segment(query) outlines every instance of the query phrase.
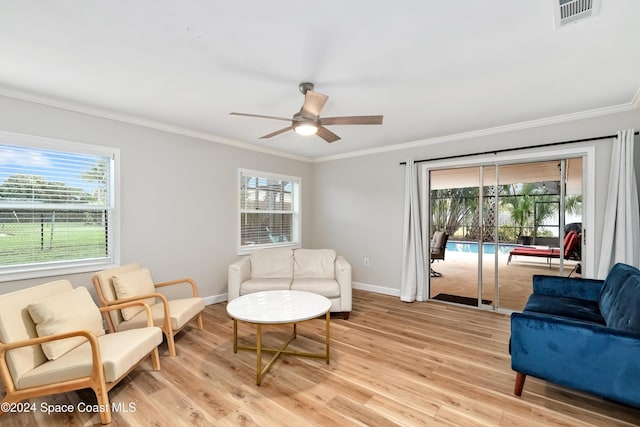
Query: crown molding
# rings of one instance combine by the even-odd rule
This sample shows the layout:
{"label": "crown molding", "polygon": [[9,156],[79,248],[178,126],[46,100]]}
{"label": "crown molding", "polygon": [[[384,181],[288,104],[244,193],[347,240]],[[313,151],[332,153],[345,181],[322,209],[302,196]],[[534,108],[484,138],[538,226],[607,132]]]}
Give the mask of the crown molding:
{"label": "crown molding", "polygon": [[12,98],[67,110],[80,113],[136,125],[234,147],[304,162],[317,163],[350,158],[417,148],[442,143],[481,137],[551,125],[625,112],[640,109],[640,87],[629,103],[622,104],[573,113],[482,129],[392,145],[388,146],[314,158],[285,152],[207,133],[135,116],[66,101],[0,85],[0,95]]}
{"label": "crown molding", "polygon": [[456,141],[487,136],[504,133],[552,125],[596,117],[603,116],[635,110],[640,108],[640,88],[632,101],[628,103],[562,115],[498,126],[489,128],[432,138],[382,147],[323,157],[313,158],[311,162],[316,163],[390,152],[416,148],[440,143]]}
{"label": "crown molding", "polygon": [[640,88],[638,88],[638,90],[635,94],[631,102],[631,106],[632,105],[636,108],[640,108]]}
{"label": "crown molding", "polygon": [[313,159],[309,157],[297,155],[251,144],[207,133],[147,119],[133,115],[125,114],[80,104],[65,101],[55,98],[16,89],[0,86],[0,95],[7,97],[80,113],[136,125],[167,132],[231,146],[238,148],[305,162],[311,162]]}

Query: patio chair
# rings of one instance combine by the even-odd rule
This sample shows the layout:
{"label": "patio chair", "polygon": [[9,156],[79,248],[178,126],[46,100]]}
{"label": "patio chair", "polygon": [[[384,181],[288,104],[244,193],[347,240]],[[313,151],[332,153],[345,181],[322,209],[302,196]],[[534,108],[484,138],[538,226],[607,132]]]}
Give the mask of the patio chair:
{"label": "patio chair", "polygon": [[[13,406],[6,404],[17,403],[32,398],[88,388],[93,389],[100,409],[100,420],[104,425],[111,422],[111,409],[108,392],[132,370],[148,357],[152,356],[152,366],[155,371],[160,369],[158,346],[162,341],[162,331],[152,325],[150,308],[141,301],[133,301],[108,307],[98,308],[85,287],[74,288],[68,280],[60,280],[0,295],[0,377],[4,385],[5,395],[0,406],[0,416]],[[138,307],[145,313],[147,321],[141,329],[105,334],[101,312]]]}
{"label": "patio chair", "polygon": [[[203,330],[203,322],[201,313],[205,307],[204,300],[198,296],[198,291],[195,281],[189,278],[185,278],[162,283],[153,283],[149,270],[136,263],[126,265],[98,272],[93,277],[93,281],[101,306],[108,306],[122,302],[137,300],[144,300],[151,308],[154,324],[160,327],[166,337],[170,356],[174,357],[176,353],[174,336],[188,324],[191,320],[196,319],[198,329]],[[112,311],[105,317],[109,330],[113,332],[137,328],[144,325],[141,311],[134,309],[129,309]],[[169,299],[163,294],[156,291],[159,288],[173,285],[181,285],[186,286],[191,296],[177,299]]]}
{"label": "patio chair", "polygon": [[[513,256],[519,256],[540,257],[547,258],[550,267],[551,265],[551,259],[560,258],[560,248],[545,248],[523,247],[517,247],[510,251],[507,263],[509,265]],[[569,231],[566,235],[564,241],[564,259],[578,259],[575,254],[579,253],[580,235],[574,231]]]}
{"label": "patio chair", "polygon": [[[446,245],[448,241],[448,234],[444,231],[435,231],[432,237],[430,248],[430,262],[432,263],[436,260],[444,260],[445,258]],[[443,275],[441,273],[437,272],[430,266],[430,273],[431,277],[440,277]]]}

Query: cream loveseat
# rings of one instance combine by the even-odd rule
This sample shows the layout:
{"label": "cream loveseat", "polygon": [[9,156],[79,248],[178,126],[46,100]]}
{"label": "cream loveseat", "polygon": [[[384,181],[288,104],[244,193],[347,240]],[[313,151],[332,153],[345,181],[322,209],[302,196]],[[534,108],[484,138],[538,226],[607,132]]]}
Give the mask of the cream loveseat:
{"label": "cream loveseat", "polygon": [[351,265],[341,256],[337,256],[333,249],[290,249],[264,249],[255,251],[250,255],[245,256],[230,265],[228,269],[228,302],[242,295],[268,290],[296,290],[312,292],[325,296],[331,301],[331,312],[341,312],[344,319],[348,319],[352,306]]}

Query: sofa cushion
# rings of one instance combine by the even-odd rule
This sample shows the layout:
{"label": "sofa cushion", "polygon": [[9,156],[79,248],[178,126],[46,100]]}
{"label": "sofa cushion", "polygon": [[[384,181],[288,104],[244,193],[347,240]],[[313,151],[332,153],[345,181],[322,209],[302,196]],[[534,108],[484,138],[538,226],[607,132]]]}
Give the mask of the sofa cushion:
{"label": "sofa cushion", "polygon": [[[118,299],[122,299],[151,294],[156,292],[154,284],[149,270],[145,268],[133,271],[120,273],[113,276],[112,281],[115,292]],[[142,306],[135,306],[122,309],[121,313],[124,320],[129,320],[145,310]],[[150,306],[155,304],[155,298],[148,298],[143,301]]]}
{"label": "sofa cushion", "polygon": [[[172,329],[175,331],[181,328],[205,308],[204,299],[196,297],[172,300],[168,300],[169,306],[170,318]],[[143,311],[131,319],[120,323],[117,328],[118,331],[147,327],[147,319],[146,312]],[[160,302],[150,307],[155,326],[162,326],[164,321],[164,304]]]}
{"label": "sofa cushion", "polygon": [[291,287],[291,278],[257,278],[255,279],[250,279],[242,283],[240,290],[240,295],[250,294],[256,292],[272,290],[289,290]]}
{"label": "sofa cushion", "polygon": [[[79,287],[70,291],[47,297],[36,302],[28,305],[28,311],[36,326],[36,330],[39,337],[84,329],[91,331],[97,336],[105,335],[101,314],[90,295],[86,287]],[[73,337],[60,340],[56,340],[40,344],[48,360],[55,360],[87,341],[85,337]]]}
{"label": "sofa cushion", "polygon": [[264,249],[255,251],[251,255],[251,278],[291,278],[293,275],[293,249]]}
{"label": "sofa cushion", "polygon": [[341,296],[340,292],[340,288],[336,280],[332,279],[314,278],[300,278],[294,280],[291,286],[291,290],[305,291],[310,292],[324,296],[328,298],[337,298]]}
{"label": "sofa cushion", "polygon": [[634,275],[630,275],[617,292],[617,297],[607,307],[607,311],[602,313],[608,327],[631,332],[640,332],[640,276]]}
{"label": "sofa cushion", "polygon": [[[113,382],[126,373],[131,366],[144,357],[155,347],[161,343],[163,338],[161,328],[144,328],[104,335],[98,338],[106,382]],[[37,386],[84,377],[91,375],[92,363],[92,354],[90,344],[86,342],[58,359],[44,363],[22,376],[16,384],[18,389]]]}
{"label": "sofa cushion", "polygon": [[298,249],[294,251],[294,279],[303,278],[314,278],[335,279],[335,266],[336,252],[331,249]]}
{"label": "sofa cushion", "polygon": [[600,309],[605,318],[615,300],[616,300],[624,282],[632,275],[640,275],[640,271],[634,267],[626,264],[618,263],[612,267],[604,281],[600,294]]}
{"label": "sofa cushion", "polygon": [[524,309],[525,312],[535,312],[564,317],[566,318],[592,322],[604,325],[605,322],[600,313],[597,302],[574,298],[562,297],[553,295],[533,294],[529,298]]}

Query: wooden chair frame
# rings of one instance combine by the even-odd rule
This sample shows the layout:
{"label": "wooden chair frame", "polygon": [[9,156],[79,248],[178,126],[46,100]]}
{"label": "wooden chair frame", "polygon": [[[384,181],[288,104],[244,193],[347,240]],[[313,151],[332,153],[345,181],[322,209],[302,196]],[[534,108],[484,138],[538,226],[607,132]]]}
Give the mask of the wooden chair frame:
{"label": "wooden chair frame", "polygon": [[[171,324],[169,305],[169,301],[166,296],[161,293],[153,293],[109,301],[104,296],[101,285],[98,278],[95,275],[92,280],[99,300],[101,305],[106,306],[111,306],[125,302],[137,301],[155,297],[161,300],[163,305],[164,315],[163,324],[160,326],[167,340],[168,349],[171,357],[176,357],[176,352],[174,337],[186,324],[182,328],[174,330]],[[190,284],[192,291],[193,297],[199,297],[198,293],[197,286],[194,280],[189,278],[184,278],[158,283],[154,283],[154,288],[159,288],[179,284]],[[104,315],[110,332],[116,332],[116,329],[110,316]],[[197,326],[198,330],[203,330],[203,325],[202,312],[196,316]]]}
{"label": "wooden chair frame", "polygon": [[[146,356],[116,380],[110,383],[106,383],[98,338],[94,333],[87,330],[78,330],[9,343],[0,342],[0,377],[5,387],[5,396],[1,403],[16,403],[29,398],[44,396],[87,388],[91,388],[95,394],[99,406],[105,410],[100,412],[101,424],[107,424],[111,422],[111,410],[108,392],[144,360],[151,355],[153,370],[160,370],[160,360],[157,346]],[[6,355],[8,351],[19,348],[67,338],[75,336],[85,337],[90,344],[92,352],[92,372],[90,376],[75,379],[51,384],[21,389],[17,389],[11,376],[6,359]],[[106,307],[97,307],[102,313],[135,305],[143,305],[147,315],[147,325],[152,328],[153,322],[150,307],[142,301],[132,301]],[[6,413],[0,408],[0,415]]]}

